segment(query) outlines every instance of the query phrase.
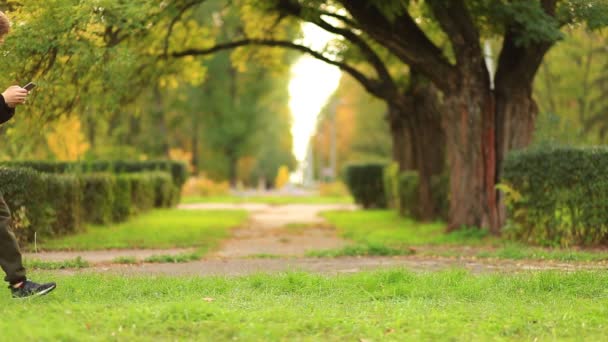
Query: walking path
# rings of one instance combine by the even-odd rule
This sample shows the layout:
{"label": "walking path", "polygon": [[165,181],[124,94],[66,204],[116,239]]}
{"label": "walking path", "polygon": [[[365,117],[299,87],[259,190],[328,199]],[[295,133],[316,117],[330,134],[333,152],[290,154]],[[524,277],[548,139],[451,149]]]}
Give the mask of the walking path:
{"label": "walking path", "polygon": [[[304,256],[307,252],[313,250],[334,249],[346,246],[348,242],[338,237],[334,229],[330,228],[319,214],[323,211],[336,210],[356,210],[354,205],[295,205],[274,206],[268,205],[241,205],[237,206],[251,211],[250,219],[244,227],[234,230],[232,238],[224,242],[217,252],[213,253],[211,257],[229,258],[266,255],[281,256]],[[185,209],[234,209],[235,206],[224,206],[201,204],[197,205],[182,206]]]}
{"label": "walking path", "polygon": [[449,258],[416,255],[395,257],[364,257],[310,258],[305,256],[308,251],[340,248],[350,243],[336,235],[336,231],[327,224],[319,214],[324,211],[337,210],[357,210],[355,205],[307,205],[223,204],[191,204],[179,206],[184,210],[215,210],[238,209],[250,211],[250,218],[244,226],[233,230],[232,237],[226,241],[214,252],[199,261],[175,264],[147,264],[123,265],[111,264],[118,257],[132,257],[140,261],[154,255],[174,255],[192,252],[194,249],[148,250],[125,250],[82,252],[48,252],[27,255],[25,257],[48,261],[57,261],[73,259],[79,256],[94,266],[84,270],[61,270],[67,274],[86,272],[104,272],[116,274],[200,275],[243,275],[262,272],[305,271],[327,274],[347,273],[373,269],[401,267],[416,271],[432,271],[453,268],[464,268],[476,273],[485,272],[513,272],[535,270],[559,270],[570,271],[582,269],[607,269],[607,263],[574,263],[543,261],[522,261],[491,259],[479,259],[472,257]]}
{"label": "walking path", "polygon": [[292,271],[302,271],[333,275],[378,269],[401,268],[419,272],[437,271],[456,268],[469,270],[473,273],[504,272],[512,273],[529,271],[548,270],[573,271],[580,270],[602,270],[607,268],[607,264],[585,263],[569,263],[540,261],[478,260],[467,258],[421,257],[415,256],[406,256],[402,257],[351,257],[329,258],[291,258],[269,259],[207,259],[195,262],[175,264],[155,264],[98,266],[82,270],[62,270],[63,275],[87,272],[116,274],[123,275],[158,275],[181,276],[239,276],[260,273],[270,273]]}

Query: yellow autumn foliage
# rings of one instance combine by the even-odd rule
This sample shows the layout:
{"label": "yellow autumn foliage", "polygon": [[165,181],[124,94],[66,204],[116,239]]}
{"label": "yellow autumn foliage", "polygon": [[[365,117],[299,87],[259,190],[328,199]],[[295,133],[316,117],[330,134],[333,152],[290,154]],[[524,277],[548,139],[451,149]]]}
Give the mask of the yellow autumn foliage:
{"label": "yellow autumn foliage", "polygon": [[81,123],[79,118],[75,116],[68,117],[62,117],[52,124],[50,132],[45,136],[50,150],[58,160],[65,161],[74,161],[78,160],[89,150],[90,146],[82,131]]}
{"label": "yellow autumn foliage", "polygon": [[288,183],[289,179],[289,170],[287,166],[284,165],[279,168],[275,181],[275,185],[277,189],[281,189],[282,188]]}

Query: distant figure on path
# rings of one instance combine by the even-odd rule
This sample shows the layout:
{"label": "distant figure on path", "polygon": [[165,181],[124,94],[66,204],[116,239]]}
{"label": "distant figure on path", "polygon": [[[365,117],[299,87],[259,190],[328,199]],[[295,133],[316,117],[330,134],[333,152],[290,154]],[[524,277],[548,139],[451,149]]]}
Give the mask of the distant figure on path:
{"label": "distant figure on path", "polygon": [[[38,284],[26,279],[26,272],[22,262],[22,256],[14,234],[10,231],[11,213],[0,191],[0,265],[6,274],[5,280],[10,283],[9,287],[14,298],[20,298],[47,294],[56,288],[56,283]],[[29,92],[19,86],[11,86],[2,93],[0,97],[0,124],[10,120],[14,115],[16,106],[24,103]],[[0,11],[0,44],[4,42],[4,38],[10,32],[10,22],[4,13]]]}

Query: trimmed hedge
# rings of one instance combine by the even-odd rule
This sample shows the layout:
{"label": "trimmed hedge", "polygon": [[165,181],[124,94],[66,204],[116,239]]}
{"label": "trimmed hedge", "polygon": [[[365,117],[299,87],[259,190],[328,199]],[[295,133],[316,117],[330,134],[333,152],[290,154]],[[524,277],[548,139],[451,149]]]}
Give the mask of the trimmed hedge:
{"label": "trimmed hedge", "polygon": [[387,206],[392,209],[399,210],[401,206],[400,204],[399,177],[399,165],[396,163],[391,163],[390,165],[386,166],[383,172],[383,176],[384,190],[386,197]]}
{"label": "trimmed hedge", "polygon": [[112,222],[114,217],[113,211],[115,195],[116,179],[112,174],[104,173],[96,174],[84,174],[80,176],[83,183],[83,208],[85,212],[85,221],[98,224],[106,224]]}
{"label": "trimmed hedge", "polygon": [[383,175],[386,164],[374,163],[350,165],[345,168],[346,183],[356,202],[366,208],[386,208],[387,204],[383,179]]}
{"label": "trimmed hedge", "polygon": [[122,174],[116,176],[115,180],[113,204],[112,206],[113,222],[120,222],[125,220],[129,218],[134,212],[132,197],[132,185],[131,176]]}
{"label": "trimmed hedge", "polygon": [[154,180],[149,173],[143,173],[141,174],[131,174],[129,178],[131,182],[132,196],[132,200],[133,206],[136,212],[146,211],[154,207],[156,196],[156,189],[155,185]]}
{"label": "trimmed hedge", "polygon": [[[169,208],[177,205],[179,201],[179,197],[180,189],[177,189],[173,186],[172,178],[168,173],[164,172],[152,172],[151,175],[154,184],[155,192],[155,196],[154,207],[161,208]],[[177,190],[177,197],[176,194],[176,190]]]}
{"label": "trimmed hedge", "polygon": [[504,164],[502,184],[498,186],[505,196],[509,217],[508,223],[503,232],[510,237],[530,243],[555,246],[586,245],[606,244],[608,240],[608,155],[608,148],[555,148],[520,151],[508,155]]}
{"label": "trimmed hedge", "polygon": [[156,207],[168,207],[175,203],[175,187],[171,175],[167,172],[151,172],[129,173],[116,175],[111,173],[78,173],[74,174],[42,173],[29,168],[14,168],[0,167],[0,189],[12,213],[14,230],[18,238],[23,241],[32,241],[36,233],[40,237],[70,234],[81,230],[85,223],[105,224],[124,221],[132,215]]}
{"label": "trimmed hedge", "polygon": [[46,198],[53,211],[53,219],[51,223],[51,231],[53,235],[64,235],[83,230],[85,220],[84,216],[85,212],[82,206],[84,200],[81,181],[76,175],[41,175],[47,184],[48,194]]}
{"label": "trimmed hedge", "polygon": [[[384,182],[386,198],[390,208],[397,210],[403,216],[408,216],[417,219],[421,217],[421,210],[419,206],[419,176],[417,171],[407,171],[399,172],[397,164],[391,164],[384,169]],[[449,201],[448,197],[449,189],[449,177],[445,175],[431,177],[431,190],[434,202],[437,209],[438,218],[443,219],[447,219],[449,207]]]}
{"label": "trimmed hedge", "polygon": [[434,176],[431,177],[431,189],[434,202],[440,219],[447,220],[449,215],[450,181],[449,175],[446,173]]}
{"label": "trimmed hedge", "polygon": [[112,173],[116,174],[129,173],[154,172],[168,172],[171,176],[172,181],[174,186],[172,204],[177,204],[180,198],[181,190],[188,177],[188,169],[185,163],[178,161],[162,160],[140,161],[101,161],[79,162],[43,161],[12,161],[2,162],[1,165],[9,167],[31,168],[38,171],[46,173]]}
{"label": "trimmed hedge", "polygon": [[53,234],[52,225],[54,213],[51,204],[46,200],[49,192],[47,186],[46,180],[43,175],[31,169],[23,168],[12,168],[0,167],[0,188],[5,200],[11,211],[13,222],[12,221],[13,229],[19,240],[33,240],[36,232],[41,235],[49,235]]}
{"label": "trimmed hedge", "polygon": [[400,173],[398,178],[400,203],[399,212],[402,216],[408,216],[414,218],[419,217],[419,209],[418,202],[419,196],[419,176],[417,171],[405,171]]}

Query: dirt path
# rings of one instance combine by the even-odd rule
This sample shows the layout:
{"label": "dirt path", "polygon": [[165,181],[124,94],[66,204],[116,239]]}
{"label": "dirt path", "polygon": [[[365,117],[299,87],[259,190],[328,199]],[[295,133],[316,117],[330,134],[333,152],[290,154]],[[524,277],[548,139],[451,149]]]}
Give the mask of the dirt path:
{"label": "dirt path", "polygon": [[583,269],[608,269],[608,263],[575,263],[544,261],[523,261],[492,259],[480,259],[470,256],[475,253],[461,253],[468,256],[454,258],[417,255],[396,257],[365,257],[309,258],[305,256],[307,251],[340,248],[349,243],[337,236],[335,230],[328,225],[319,214],[324,211],[337,210],[357,210],[354,205],[286,205],[244,204],[191,204],[179,206],[184,210],[227,210],[238,209],[250,211],[250,218],[244,226],[234,230],[231,238],[226,241],[214,252],[201,261],[176,264],[148,264],[120,265],[111,263],[116,257],[132,257],[140,261],[152,255],[172,255],[192,252],[190,249],[156,250],[133,250],[78,252],[63,252],[41,253],[34,255],[28,254],[27,257],[43,260],[58,261],[80,257],[92,264],[91,268],[83,270],[64,270],[59,272],[70,274],[85,272],[97,272],[119,274],[190,275],[220,275],[231,276],[265,272],[305,271],[326,274],[334,274],[356,272],[366,270],[388,268],[404,268],[416,271],[433,271],[454,268],[463,268],[475,273],[490,272],[515,272],[541,270],[556,270],[571,271]]}
{"label": "dirt path", "polygon": [[[277,206],[261,204],[195,204],[179,206],[184,210],[231,210],[238,209],[250,211],[250,218],[244,226],[233,230],[233,236],[222,244],[218,250],[207,257],[212,258],[231,258],[269,256],[304,256],[307,251],[314,250],[340,248],[348,242],[336,236],[335,230],[329,228],[325,222],[318,214],[323,211],[336,210],[356,210],[354,205],[293,205]],[[145,249],[147,250],[135,249],[131,250],[117,250],[26,253],[24,258],[48,261],[61,261],[72,260],[79,257],[91,264],[110,264],[117,258],[132,258],[140,262],[149,257],[157,255],[178,255],[192,252],[196,249]]]}
{"label": "dirt path", "polygon": [[218,259],[208,259],[196,262],[177,264],[153,264],[102,266],[81,270],[64,270],[60,272],[69,275],[79,273],[104,273],[124,275],[158,275],[181,276],[239,276],[260,273],[271,273],[293,271],[302,271],[332,275],[378,269],[401,268],[419,272],[437,271],[456,268],[469,270],[473,273],[507,273],[547,270],[573,271],[578,270],[605,270],[608,265],[597,263],[574,263],[498,260],[477,260],[470,258],[452,259],[454,258],[406,256],[408,257],[351,257],[329,258],[291,258],[269,259],[240,259],[236,258]]}
{"label": "dirt path", "polygon": [[354,205],[285,205],[281,206],[259,205],[230,205],[200,204],[196,205],[182,206],[183,209],[213,209],[240,208],[250,211],[250,218],[244,227],[234,230],[232,238],[224,242],[220,248],[209,257],[231,258],[266,255],[279,256],[304,256],[308,251],[341,248],[349,243],[338,237],[334,229],[330,228],[319,214],[324,211],[337,210],[356,210]]}
{"label": "dirt path", "polygon": [[32,260],[39,260],[57,262],[75,259],[79,257],[91,264],[104,264],[111,263],[118,258],[133,258],[136,260],[141,261],[152,256],[165,255],[176,255],[194,252],[197,249],[187,248],[180,249],[148,249],[142,250],[138,249],[130,250],[112,250],[90,251],[64,251],[52,252],[30,253],[25,253],[24,258]]}

